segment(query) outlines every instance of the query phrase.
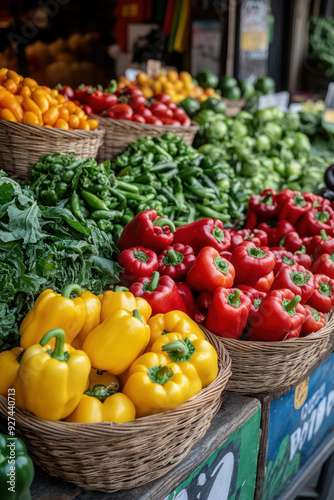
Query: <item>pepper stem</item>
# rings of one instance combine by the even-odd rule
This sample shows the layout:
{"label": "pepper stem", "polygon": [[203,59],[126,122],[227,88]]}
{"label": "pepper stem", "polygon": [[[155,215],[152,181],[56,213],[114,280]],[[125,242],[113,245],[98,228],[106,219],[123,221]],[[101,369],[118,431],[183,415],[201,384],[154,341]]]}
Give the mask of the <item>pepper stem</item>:
{"label": "pepper stem", "polygon": [[65,286],[62,292],[62,296],[68,298],[70,298],[71,293],[75,293],[78,295],[76,296],[81,296],[82,292],[82,291],[81,287],[77,284],[71,284],[66,286]]}
{"label": "pepper stem", "polygon": [[333,253],[331,255],[330,259],[333,263],[334,261],[334,250]]}
{"label": "pepper stem", "polygon": [[164,262],[165,265],[177,265],[181,263],[183,259],[183,257],[182,253],[178,252],[173,249],[171,249],[167,251],[165,255],[165,259],[169,262],[168,263]]}
{"label": "pepper stem", "polygon": [[305,245],[301,245],[300,250],[299,250],[295,252],[294,251],[294,255],[302,254],[306,254],[306,249]]}
{"label": "pepper stem", "polygon": [[126,287],[120,286],[115,286],[114,291],[115,292],[127,292],[130,290]]}
{"label": "pepper stem", "polygon": [[162,351],[167,351],[167,352],[171,351],[175,351],[180,354],[181,354],[181,357],[188,354],[189,349],[188,348],[185,342],[184,342],[180,340],[176,340],[162,346]]}
{"label": "pepper stem", "polygon": [[133,312],[133,317],[137,318],[138,319],[143,323],[144,323],[143,320],[142,316],[141,316],[139,311],[138,309],[134,309]]}
{"label": "pepper stem", "polygon": [[107,398],[116,393],[119,389],[119,384],[116,382],[112,382],[106,387],[107,386],[101,384],[97,384],[91,389],[87,390],[84,394],[85,394],[92,397],[96,397],[99,401],[104,402],[106,398]]}
{"label": "pepper stem", "polygon": [[51,357],[60,361],[67,361],[69,357],[68,352],[64,352],[65,337],[66,335],[64,330],[60,328],[55,328],[48,331],[42,338],[40,342],[42,346],[46,345],[51,339],[55,337],[56,341],[54,350],[47,351]]}
{"label": "pepper stem", "polygon": [[152,222],[153,226],[158,226],[160,227],[167,226],[170,228],[171,232],[175,232],[175,226],[172,221],[171,222],[168,218],[162,217],[163,218],[159,218]]}
{"label": "pepper stem", "polygon": [[154,271],[151,278],[150,283],[147,289],[147,291],[153,292],[158,286],[159,285],[159,281],[160,275],[158,271]]}
{"label": "pepper stem", "polygon": [[320,232],[321,236],[321,239],[325,241],[329,240],[328,239],[328,237],[326,231],[323,229],[322,228]]}
{"label": "pepper stem", "polygon": [[233,294],[228,294],[228,300],[229,304],[234,305],[236,306],[239,302],[239,300],[241,292],[239,289],[235,289]]}
{"label": "pepper stem", "polygon": [[155,367],[151,367],[148,371],[148,375],[151,380],[153,383],[157,383],[163,385],[171,379],[174,374],[174,373],[171,368],[165,365],[160,365]]}
{"label": "pepper stem", "polygon": [[290,311],[292,311],[295,307],[301,300],[301,296],[297,295],[285,306],[285,310],[289,312]]}

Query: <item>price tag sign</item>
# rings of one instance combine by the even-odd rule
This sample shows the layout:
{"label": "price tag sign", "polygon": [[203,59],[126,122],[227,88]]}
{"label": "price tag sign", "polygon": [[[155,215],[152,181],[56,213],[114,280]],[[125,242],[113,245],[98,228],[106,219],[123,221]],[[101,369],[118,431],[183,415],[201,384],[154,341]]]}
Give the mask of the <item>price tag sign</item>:
{"label": "price tag sign", "polygon": [[147,67],[146,71],[147,75],[151,78],[153,78],[159,75],[161,70],[161,62],[157,60],[149,59],[147,62]]}
{"label": "price tag sign", "polygon": [[285,91],[281,92],[279,92],[274,94],[264,95],[259,98],[258,109],[264,109],[269,107],[276,106],[283,110],[283,111],[287,111],[289,102],[290,96],[289,92]]}

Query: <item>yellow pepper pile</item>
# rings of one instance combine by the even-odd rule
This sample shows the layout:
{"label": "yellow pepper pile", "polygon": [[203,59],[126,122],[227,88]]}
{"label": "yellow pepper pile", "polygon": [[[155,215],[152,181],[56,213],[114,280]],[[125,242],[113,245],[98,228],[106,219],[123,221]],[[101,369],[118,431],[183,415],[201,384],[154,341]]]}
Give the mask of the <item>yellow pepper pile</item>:
{"label": "yellow pepper pile", "polygon": [[98,126],[98,121],[94,119],[89,119],[82,109],[73,102],[68,100],[55,89],[44,86],[40,86],[36,81],[30,78],[25,78],[14,71],[6,68],[0,68],[0,119],[15,122],[33,125],[37,125],[66,130],[95,130]]}
{"label": "yellow pepper pile", "polygon": [[152,309],[146,300],[134,297],[129,291],[116,288],[99,296],[82,290],[77,284],[67,285],[61,295],[47,289],[41,294],[21,324],[20,333],[21,347],[0,354],[0,370],[3,375],[0,385],[0,395],[7,396],[9,387],[15,388],[17,406],[47,420],[63,420],[82,423],[108,421],[120,423],[174,409],[206,387],[218,376],[218,356],[213,346],[207,341],[201,329],[182,311],[172,311],[151,317]]}
{"label": "yellow pepper pile", "polygon": [[118,84],[119,88],[134,85],[140,88],[146,98],[151,98],[154,94],[165,93],[169,95],[176,105],[188,97],[192,97],[196,99],[200,102],[203,102],[210,97],[222,98],[211,88],[203,89],[202,87],[194,85],[190,73],[183,71],[179,73],[173,70],[166,73],[161,72],[159,75],[154,78],[149,77],[146,73],[142,72],[137,74],[135,82],[131,82],[127,78],[123,76],[119,79]]}

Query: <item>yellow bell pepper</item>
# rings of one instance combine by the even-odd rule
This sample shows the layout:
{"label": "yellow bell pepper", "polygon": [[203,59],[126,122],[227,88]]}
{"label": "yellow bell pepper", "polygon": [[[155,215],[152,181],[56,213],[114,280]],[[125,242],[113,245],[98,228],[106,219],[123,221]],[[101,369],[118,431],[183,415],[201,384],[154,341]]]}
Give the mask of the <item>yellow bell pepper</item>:
{"label": "yellow bell pepper", "polygon": [[[78,404],[82,395],[86,389],[91,368],[90,360],[84,351],[74,349],[69,345],[65,343],[65,334],[64,330],[57,328],[51,330],[44,335],[39,344],[31,346],[24,352],[17,374],[15,382],[16,396],[16,402],[17,406],[32,413],[40,418],[48,420],[62,420],[72,413]],[[48,342],[55,337],[56,341],[54,351]]]}
{"label": "yellow bell pepper", "polygon": [[130,421],[135,419],[136,413],[135,407],[131,400],[124,394],[116,392],[103,385],[95,385],[93,389],[87,391],[82,395],[78,405],[75,409],[72,414],[68,416],[65,420],[69,422],[77,422],[86,423],[107,421],[119,423]]}
{"label": "yellow bell pepper", "polygon": [[119,389],[119,381],[116,376],[106,371],[101,370],[94,368],[92,368],[89,377],[89,382],[88,389],[92,389],[95,385],[102,385],[111,387],[113,390],[118,391]]}
{"label": "yellow bell pepper", "polygon": [[125,309],[131,311],[137,309],[142,317],[147,321],[150,317],[152,313],[152,309],[148,302],[144,299],[140,297],[136,298],[133,294],[123,287],[115,287],[115,291],[109,291],[104,292],[101,302],[102,306],[101,311],[101,323],[113,312],[119,309]]}
{"label": "yellow bell pepper", "polygon": [[[85,322],[87,313],[86,304],[80,296],[82,292],[80,285],[72,284],[65,287],[61,294],[57,294],[51,289],[44,290],[37,299],[33,307],[28,313],[23,320],[20,327],[20,345],[25,349],[32,345],[37,344],[45,333],[54,328],[61,328],[65,330],[66,334],[66,342],[70,344],[83,327]],[[79,296],[71,300],[70,296],[74,292]],[[54,345],[54,340],[51,344]]]}
{"label": "yellow bell pepper", "polygon": [[159,413],[173,409],[180,405],[196,394],[203,388],[200,379],[196,370],[192,364],[188,362],[174,363],[175,362],[168,363],[168,358],[165,354],[151,353],[145,353],[133,363],[129,370],[128,377],[122,392],[127,395],[133,402],[136,408],[136,414],[138,418],[145,416]]}
{"label": "yellow bell pepper", "polygon": [[150,327],[145,323],[138,310],[131,311],[124,309],[119,309],[108,315],[104,322],[88,334],[83,346],[83,350],[87,353],[93,366],[98,369],[110,371],[113,375],[118,375],[126,371],[133,362],[147,346],[150,336]]}
{"label": "yellow bell pepper", "polygon": [[101,320],[101,302],[97,296],[88,291],[83,291],[80,297],[84,302],[86,306],[87,313],[85,322],[82,328],[78,334],[75,338],[79,340],[83,344],[84,341],[89,333],[93,330],[100,324]]}
{"label": "yellow bell pepper", "polygon": [[8,398],[8,389],[13,388],[18,369],[19,369],[20,363],[18,359],[23,352],[23,349],[19,347],[16,347],[11,350],[0,352],[0,371],[1,375],[0,380],[0,395]]}
{"label": "yellow bell pepper", "polygon": [[176,332],[172,332],[161,336],[156,340],[151,349],[154,352],[160,353],[161,352],[167,353],[171,361],[177,362],[188,362],[192,363],[198,373],[204,388],[216,379],[218,372],[218,356],[216,351],[212,345],[206,340],[196,338],[194,335],[181,334]]}
{"label": "yellow bell pepper", "polygon": [[205,339],[205,336],[203,332],[195,322],[185,313],[181,311],[175,310],[176,311],[171,311],[165,314],[159,313],[149,319],[148,324],[151,330],[151,338],[146,350],[148,352],[150,351],[153,344],[160,336],[172,332],[178,332],[182,334],[195,334],[200,339]]}

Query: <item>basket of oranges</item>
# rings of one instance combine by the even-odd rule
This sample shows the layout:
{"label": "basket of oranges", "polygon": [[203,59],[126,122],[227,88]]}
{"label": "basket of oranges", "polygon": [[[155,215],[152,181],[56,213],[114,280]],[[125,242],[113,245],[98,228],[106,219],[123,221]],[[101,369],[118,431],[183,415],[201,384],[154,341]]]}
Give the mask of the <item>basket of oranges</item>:
{"label": "basket of oranges", "polygon": [[81,108],[58,93],[58,90],[39,85],[36,81],[30,78],[25,78],[14,71],[4,68],[0,70],[0,160],[3,169],[11,175],[26,178],[29,174],[30,168],[38,162],[39,156],[56,152],[66,154],[72,152],[82,157],[96,157],[104,136],[104,130],[95,119],[89,119]]}

